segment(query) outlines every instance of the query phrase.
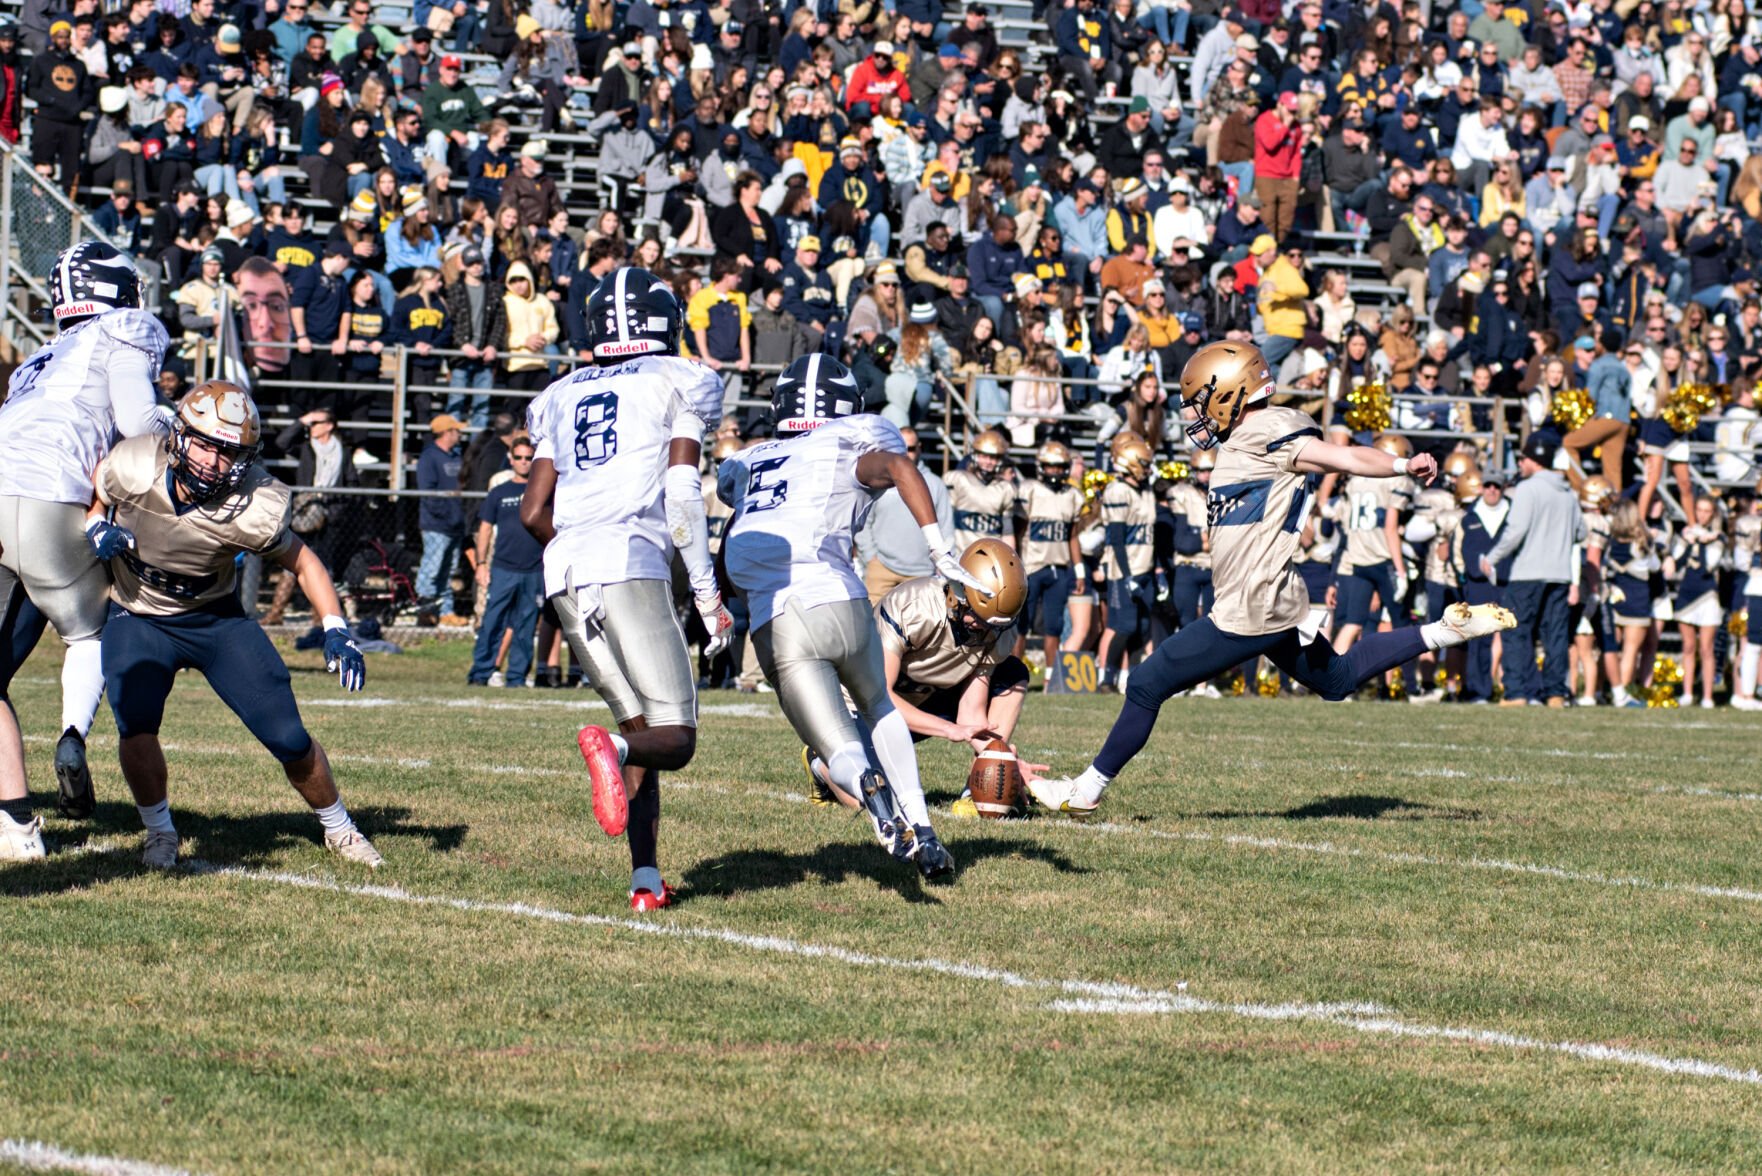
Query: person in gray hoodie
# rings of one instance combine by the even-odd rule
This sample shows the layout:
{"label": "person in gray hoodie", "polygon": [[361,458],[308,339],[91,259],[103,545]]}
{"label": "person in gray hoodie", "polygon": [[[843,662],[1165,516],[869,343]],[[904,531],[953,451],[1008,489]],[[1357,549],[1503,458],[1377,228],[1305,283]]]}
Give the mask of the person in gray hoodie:
{"label": "person in gray hoodie", "polygon": [[[1578,546],[1588,535],[1578,499],[1563,475],[1551,468],[1559,448],[1553,438],[1533,432],[1522,447],[1518,470],[1523,480],[1509,494],[1510,511],[1499,539],[1481,562],[1481,571],[1495,583],[1495,568],[1508,557],[1514,558],[1503,601],[1517,618],[1517,626],[1503,637],[1505,707],[1544,701],[1551,707],[1564,707],[1570,692],[1567,679],[1572,607],[1577,595]],[[1539,675],[1535,665],[1535,647],[1539,638],[1546,658]]]}

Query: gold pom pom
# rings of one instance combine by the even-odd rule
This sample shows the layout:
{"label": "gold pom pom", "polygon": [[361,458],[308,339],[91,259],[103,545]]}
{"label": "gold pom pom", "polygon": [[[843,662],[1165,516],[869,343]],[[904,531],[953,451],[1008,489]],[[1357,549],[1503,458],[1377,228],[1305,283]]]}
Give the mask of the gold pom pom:
{"label": "gold pom pom", "polygon": [[1082,480],[1082,487],[1085,507],[1091,505],[1107,484],[1114,480],[1112,474],[1098,470],[1089,470],[1084,473]]}
{"label": "gold pom pom", "polygon": [[1344,415],[1344,422],[1355,432],[1381,432],[1387,429],[1392,421],[1392,394],[1383,380],[1360,385],[1350,390],[1347,395],[1348,407]]}
{"label": "gold pom pom", "polygon": [[1681,668],[1675,659],[1662,655],[1657,655],[1653,664],[1652,679],[1646,702],[1648,708],[1665,709],[1675,709],[1679,706],[1677,692],[1682,680]]}
{"label": "gold pom pom", "polygon": [[1264,698],[1276,697],[1280,693],[1281,683],[1279,673],[1275,668],[1263,665],[1258,672],[1256,682],[1257,693]]}
{"label": "gold pom pom", "polygon": [[1658,415],[1679,435],[1686,435],[1696,431],[1701,416],[1716,414],[1719,408],[1718,395],[1710,384],[1697,383],[1681,385],[1671,393]]}
{"label": "gold pom pom", "polygon": [[1552,420],[1566,432],[1570,432],[1580,427],[1593,417],[1595,409],[1594,401],[1585,388],[1570,388],[1561,390],[1554,397],[1551,410]]}
{"label": "gold pom pom", "polygon": [[1188,463],[1177,459],[1172,459],[1160,463],[1156,468],[1156,477],[1161,481],[1174,482],[1184,480],[1190,475],[1190,469]]}
{"label": "gold pom pom", "polygon": [[1748,623],[1747,608],[1734,610],[1730,615],[1727,622],[1728,632],[1735,638],[1744,638],[1748,631]]}

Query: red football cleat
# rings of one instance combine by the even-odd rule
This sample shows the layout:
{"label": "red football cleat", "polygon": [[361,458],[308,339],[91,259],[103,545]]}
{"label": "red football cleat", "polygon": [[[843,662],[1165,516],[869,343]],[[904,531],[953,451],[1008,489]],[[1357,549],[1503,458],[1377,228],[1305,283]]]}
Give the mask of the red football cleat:
{"label": "red football cleat", "polygon": [[631,909],[635,912],[647,912],[669,907],[673,904],[675,892],[672,886],[663,882],[661,895],[656,895],[653,891],[646,889],[633,890],[630,895]]}
{"label": "red football cleat", "polygon": [[582,728],[578,734],[578,746],[586,762],[593,785],[593,808],[596,819],[608,836],[617,837],[624,833],[628,822],[628,799],[617,752],[606,729],[590,725]]}

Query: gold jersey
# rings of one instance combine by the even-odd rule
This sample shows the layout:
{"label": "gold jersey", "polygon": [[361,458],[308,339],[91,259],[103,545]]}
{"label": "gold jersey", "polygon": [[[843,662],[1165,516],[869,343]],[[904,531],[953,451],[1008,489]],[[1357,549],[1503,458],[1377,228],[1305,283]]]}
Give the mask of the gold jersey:
{"label": "gold jersey", "polygon": [[1310,603],[1306,586],[1293,564],[1317,480],[1293,467],[1308,442],[1322,436],[1312,417],[1294,409],[1266,406],[1251,413],[1235,426],[1221,447],[1208,491],[1215,601],[1209,618],[1224,632],[1241,635],[1258,635],[1295,627],[1307,618]]}
{"label": "gold jersey", "polygon": [[1146,575],[1152,570],[1154,559],[1154,535],[1156,516],[1156,501],[1154,493],[1147,487],[1135,488],[1122,479],[1116,479],[1105,486],[1100,497],[1100,520],[1105,525],[1120,523],[1126,526],[1125,553],[1129,567],[1120,570],[1113,543],[1104,542],[1101,555],[1106,576],[1109,580]]}
{"label": "gold jersey", "polygon": [[[1443,537],[1448,516],[1459,514],[1452,491],[1442,486],[1431,486],[1418,491],[1413,502],[1414,517],[1431,520],[1438,533],[1433,539],[1419,544],[1419,548],[1414,553],[1423,569],[1424,580],[1450,585],[1454,584],[1454,573],[1447,559],[1447,547],[1440,553],[1439,542]],[[1410,575],[1415,565],[1413,560],[1407,564]]]}
{"label": "gold jersey", "polygon": [[901,697],[917,705],[938,690],[962,685],[976,674],[989,675],[1014,645],[1016,628],[987,634],[982,642],[959,646],[954,638],[945,587],[937,577],[927,576],[904,581],[886,594],[877,608],[877,626],[884,649],[899,656],[900,670],[893,688]]}
{"label": "gold jersey", "polygon": [[1071,564],[1070,541],[1083,506],[1082,491],[1066,482],[1055,485],[1038,479],[1028,479],[1021,485],[1017,500],[1019,511],[1026,521],[1019,552],[1026,574],[1030,575],[1045,567],[1065,567]]}
{"label": "gold jersey", "polygon": [[1400,513],[1412,509],[1413,480],[1406,476],[1375,478],[1354,475],[1347,478],[1341,491],[1342,527],[1345,534],[1345,547],[1339,570],[1343,575],[1358,567],[1390,562],[1392,555],[1384,525],[1390,512]]}
{"label": "gold jersey", "polygon": [[156,436],[141,436],[121,441],[98,467],[96,481],[101,499],[113,508],[114,521],[135,534],[136,546],[110,562],[113,601],[135,614],[168,617],[194,611],[233,594],[236,585],[235,557],[243,551],[258,554],[271,562],[284,554],[296,539],[289,525],[292,495],[290,489],[260,467],[251,468],[238,490],[215,502],[190,506],[177,501],[166,440]]}
{"label": "gold jersey", "polygon": [[1436,511],[1433,516],[1437,527],[1437,535],[1426,545],[1424,565],[1426,580],[1450,586],[1457,586],[1459,579],[1453,558],[1457,532],[1460,528],[1464,511],[1453,505],[1447,509]]}
{"label": "gold jersey", "polygon": [[971,469],[956,469],[945,478],[953,514],[955,555],[959,556],[971,543],[984,538],[997,538],[1013,544],[1013,534],[1006,527],[1014,511],[1017,494],[1017,486],[1001,472],[988,483]]}
{"label": "gold jersey", "polygon": [[[1209,528],[1207,491],[1194,482],[1182,481],[1173,485],[1168,493],[1168,505],[1179,526],[1197,530],[1201,536],[1206,535]],[[1177,549],[1172,558],[1175,565],[1209,568],[1213,565],[1208,547],[1192,553],[1182,553]]]}

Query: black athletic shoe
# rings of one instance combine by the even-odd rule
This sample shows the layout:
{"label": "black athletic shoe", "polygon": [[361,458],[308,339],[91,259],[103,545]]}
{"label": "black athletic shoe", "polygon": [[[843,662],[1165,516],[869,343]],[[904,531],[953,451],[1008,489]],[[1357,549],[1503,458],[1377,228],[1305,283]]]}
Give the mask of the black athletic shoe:
{"label": "black athletic shoe", "polygon": [[87,763],[85,740],[74,728],[69,727],[58,741],[54,760],[59,789],[57,812],[66,819],[83,820],[94,814],[95,800],[92,780]]}
{"label": "black athletic shoe", "polygon": [[955,860],[929,825],[921,825],[914,828],[915,858],[920,873],[927,881],[951,881],[956,871]]}

